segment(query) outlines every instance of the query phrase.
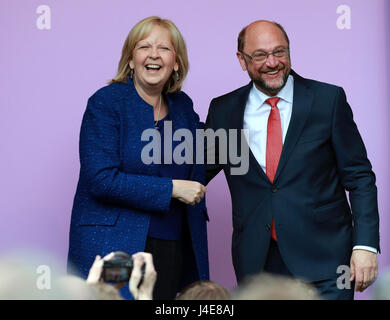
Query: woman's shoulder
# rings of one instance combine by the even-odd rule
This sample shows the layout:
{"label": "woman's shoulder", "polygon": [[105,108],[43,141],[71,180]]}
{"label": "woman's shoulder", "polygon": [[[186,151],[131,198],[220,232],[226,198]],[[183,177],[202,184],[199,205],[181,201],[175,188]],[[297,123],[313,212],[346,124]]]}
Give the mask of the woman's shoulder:
{"label": "woman's shoulder", "polygon": [[179,92],[170,93],[169,95],[171,100],[175,102],[176,104],[185,106],[193,108],[193,102],[191,98],[183,91],[177,91]]}
{"label": "woman's shoulder", "polygon": [[95,99],[107,101],[115,101],[124,98],[127,92],[129,87],[128,84],[120,82],[114,82],[112,83],[107,85],[97,90],[90,98]]}
{"label": "woman's shoulder", "polygon": [[199,123],[200,119],[198,113],[195,111],[192,99],[183,91],[179,91],[172,94],[171,98],[174,103],[176,107],[177,108],[174,108],[175,112],[178,112],[190,118],[195,123]]}

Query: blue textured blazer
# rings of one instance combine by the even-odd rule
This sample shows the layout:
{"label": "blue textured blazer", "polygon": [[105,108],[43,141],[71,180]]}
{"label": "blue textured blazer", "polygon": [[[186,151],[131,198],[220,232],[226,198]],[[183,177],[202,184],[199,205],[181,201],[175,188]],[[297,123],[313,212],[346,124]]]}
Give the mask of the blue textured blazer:
{"label": "blue textured blazer", "polygon": [[[141,141],[141,134],[145,129],[154,128],[153,108],[140,97],[134,87],[133,83],[130,79],[127,83],[113,83],[99,90],[89,98],[87,107],[82,122],[80,137],[80,175],[73,206],[70,231],[68,269],[73,270],[86,277],[96,255],[103,256],[115,250],[124,250],[132,254],[140,251],[144,251],[151,213],[156,214],[169,211],[172,189],[172,179],[158,176],[159,164],[144,164],[141,158],[141,150],[151,141]],[[194,206],[186,206],[194,253],[196,262],[186,266],[186,274],[182,286],[199,279],[206,280],[209,276],[206,223],[208,217],[204,199]],[[195,130],[202,127],[198,115],[194,112],[192,100],[183,92],[167,94],[170,115],[174,130],[182,128],[190,129],[196,138]],[[190,180],[205,184],[205,166],[200,164],[192,165]]]}

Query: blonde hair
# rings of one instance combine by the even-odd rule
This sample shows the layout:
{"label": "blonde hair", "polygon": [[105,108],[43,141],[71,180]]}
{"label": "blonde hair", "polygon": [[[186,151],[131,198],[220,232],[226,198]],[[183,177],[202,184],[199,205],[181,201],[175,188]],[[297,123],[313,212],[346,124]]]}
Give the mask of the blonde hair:
{"label": "blonde hair", "polygon": [[175,300],[229,300],[230,294],[228,290],[217,283],[212,281],[206,280],[200,280],[202,281],[197,281],[189,285],[177,296]]}
{"label": "blonde hair", "polygon": [[131,71],[129,64],[133,57],[133,51],[137,43],[147,37],[150,33],[153,27],[157,25],[164,28],[169,31],[172,44],[176,53],[176,60],[179,66],[177,73],[179,78],[177,81],[175,74],[173,72],[165,85],[163,91],[167,93],[180,91],[184,80],[188,72],[189,66],[186,45],[181,33],[172,21],[155,16],[151,16],[140,21],[130,31],[123,45],[121,58],[119,62],[117,74],[109,83],[110,84],[116,82],[122,82],[126,83]]}

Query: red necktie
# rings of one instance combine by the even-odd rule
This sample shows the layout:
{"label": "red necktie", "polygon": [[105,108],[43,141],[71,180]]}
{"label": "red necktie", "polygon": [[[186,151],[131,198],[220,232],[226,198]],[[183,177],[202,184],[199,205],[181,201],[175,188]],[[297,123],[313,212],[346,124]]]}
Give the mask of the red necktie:
{"label": "red necktie", "polygon": [[[266,100],[265,102],[271,106],[271,111],[268,119],[267,130],[266,160],[266,174],[272,184],[274,179],[282,151],[283,144],[281,124],[280,114],[278,109],[277,104],[280,99],[281,98],[275,97]],[[277,241],[274,219],[272,221],[272,231],[271,235],[274,240]]]}

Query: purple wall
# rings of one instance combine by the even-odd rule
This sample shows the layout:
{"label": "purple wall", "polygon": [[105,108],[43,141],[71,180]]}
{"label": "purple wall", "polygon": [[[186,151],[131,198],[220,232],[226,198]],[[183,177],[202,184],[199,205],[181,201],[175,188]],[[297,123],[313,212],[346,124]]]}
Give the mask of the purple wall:
{"label": "purple wall", "polygon": [[[78,178],[78,138],[81,120],[88,97],[114,76],[124,39],[134,24],[145,16],[158,15],[175,22],[185,37],[189,49],[190,70],[184,89],[192,98],[201,119],[205,120],[210,99],[248,83],[248,76],[240,69],[236,56],[236,37],[243,26],[260,18],[278,21],[284,26],[290,37],[293,68],[303,76],[340,85],[345,89],[377,176],[381,222],[382,253],[379,257],[380,270],[390,263],[387,245],[390,234],[387,230],[390,220],[387,214],[390,208],[388,193],[389,187],[389,133],[390,41],[390,6],[387,0],[343,0],[301,1],[279,0],[270,1],[250,0],[229,3],[223,0],[183,2],[179,0],[159,1],[153,0],[145,1],[107,0],[29,1],[1,0],[0,7],[0,139],[1,155],[0,204],[2,220],[0,228],[0,254],[16,248],[43,249],[54,255],[65,265],[68,243],[68,234],[72,202]],[[230,288],[234,287],[235,281],[230,252],[231,238],[231,202],[224,176],[220,174],[208,187],[208,206],[211,219],[209,226],[209,253],[211,265],[211,278]],[[51,8],[51,30],[40,30],[36,23],[40,15],[36,10],[43,3]],[[348,5],[351,11],[351,29],[340,29],[336,23],[340,15],[337,11],[339,5]],[[357,298],[369,298],[367,294],[357,294]]]}

